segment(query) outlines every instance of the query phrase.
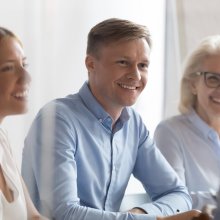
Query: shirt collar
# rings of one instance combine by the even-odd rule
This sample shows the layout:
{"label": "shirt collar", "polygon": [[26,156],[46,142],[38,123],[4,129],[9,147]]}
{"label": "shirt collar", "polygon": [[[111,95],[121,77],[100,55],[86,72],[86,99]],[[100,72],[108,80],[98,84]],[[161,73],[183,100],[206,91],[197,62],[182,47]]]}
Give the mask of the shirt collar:
{"label": "shirt collar", "polygon": [[217,132],[211,127],[203,120],[201,118],[196,112],[193,108],[187,115],[188,118],[192,123],[198,130],[199,132],[203,134],[204,137],[209,138],[213,140],[219,139],[218,136]]}
{"label": "shirt collar", "polygon": [[[79,94],[85,105],[100,122],[106,126],[106,127],[111,128],[112,123],[112,119],[110,115],[106,112],[93,95],[88,85],[88,82],[85,82],[79,91]],[[128,121],[130,117],[128,111],[129,110],[125,107],[122,112],[120,117],[118,121],[123,124],[127,121]]]}

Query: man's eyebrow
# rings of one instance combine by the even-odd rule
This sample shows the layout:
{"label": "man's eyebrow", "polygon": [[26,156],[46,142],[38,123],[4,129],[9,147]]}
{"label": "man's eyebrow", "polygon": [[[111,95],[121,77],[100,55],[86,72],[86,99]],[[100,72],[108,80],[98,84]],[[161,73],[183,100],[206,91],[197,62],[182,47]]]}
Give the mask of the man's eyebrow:
{"label": "man's eyebrow", "polygon": [[[146,58],[147,59],[142,60],[142,62],[150,63],[150,60]],[[130,59],[132,58],[128,56],[121,56],[121,58]]]}

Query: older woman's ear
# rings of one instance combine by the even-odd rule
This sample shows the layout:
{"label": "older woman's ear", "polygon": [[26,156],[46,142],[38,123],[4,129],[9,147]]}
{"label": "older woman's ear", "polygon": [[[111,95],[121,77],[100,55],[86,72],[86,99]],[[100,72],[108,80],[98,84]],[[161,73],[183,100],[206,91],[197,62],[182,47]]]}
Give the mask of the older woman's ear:
{"label": "older woman's ear", "polygon": [[194,78],[192,81],[191,79],[189,86],[192,93],[192,94],[197,95],[197,83],[198,83]]}

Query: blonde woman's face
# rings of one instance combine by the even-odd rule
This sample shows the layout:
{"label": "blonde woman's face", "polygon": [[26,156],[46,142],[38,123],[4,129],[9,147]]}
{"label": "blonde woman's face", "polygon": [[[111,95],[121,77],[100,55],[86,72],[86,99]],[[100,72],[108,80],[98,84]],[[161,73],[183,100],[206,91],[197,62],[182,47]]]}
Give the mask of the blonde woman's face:
{"label": "blonde woman's face", "polygon": [[[205,83],[205,79],[204,74],[199,77],[198,77],[196,81],[193,85],[192,92],[197,95],[196,110],[197,112],[203,120],[205,120],[209,125],[213,120],[220,119],[220,85],[216,88],[211,88]],[[203,64],[202,65],[202,71],[207,72],[215,73],[217,78],[220,77],[220,55],[214,55],[216,56],[211,56],[204,60]]]}
{"label": "blonde woman's face", "polygon": [[26,59],[23,50],[21,46],[15,38],[9,37],[4,37],[0,42],[0,122],[6,116],[16,114],[20,114],[26,112],[27,108],[27,97],[30,81],[30,77],[25,68],[26,64]]}

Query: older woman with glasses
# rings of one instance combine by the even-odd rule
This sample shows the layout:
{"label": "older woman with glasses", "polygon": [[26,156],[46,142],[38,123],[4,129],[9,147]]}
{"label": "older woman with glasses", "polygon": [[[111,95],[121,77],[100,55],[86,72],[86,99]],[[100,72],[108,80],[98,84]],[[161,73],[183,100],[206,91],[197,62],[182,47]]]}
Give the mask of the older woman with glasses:
{"label": "older woman with glasses", "polygon": [[210,36],[201,41],[200,43],[189,56],[186,61],[181,82],[181,89],[179,109],[181,114],[162,121],[156,128],[154,137],[157,145],[168,161],[178,174],[190,191],[193,201],[193,208],[200,209],[206,204],[215,204],[215,197],[220,185],[220,96],[220,35]]}

